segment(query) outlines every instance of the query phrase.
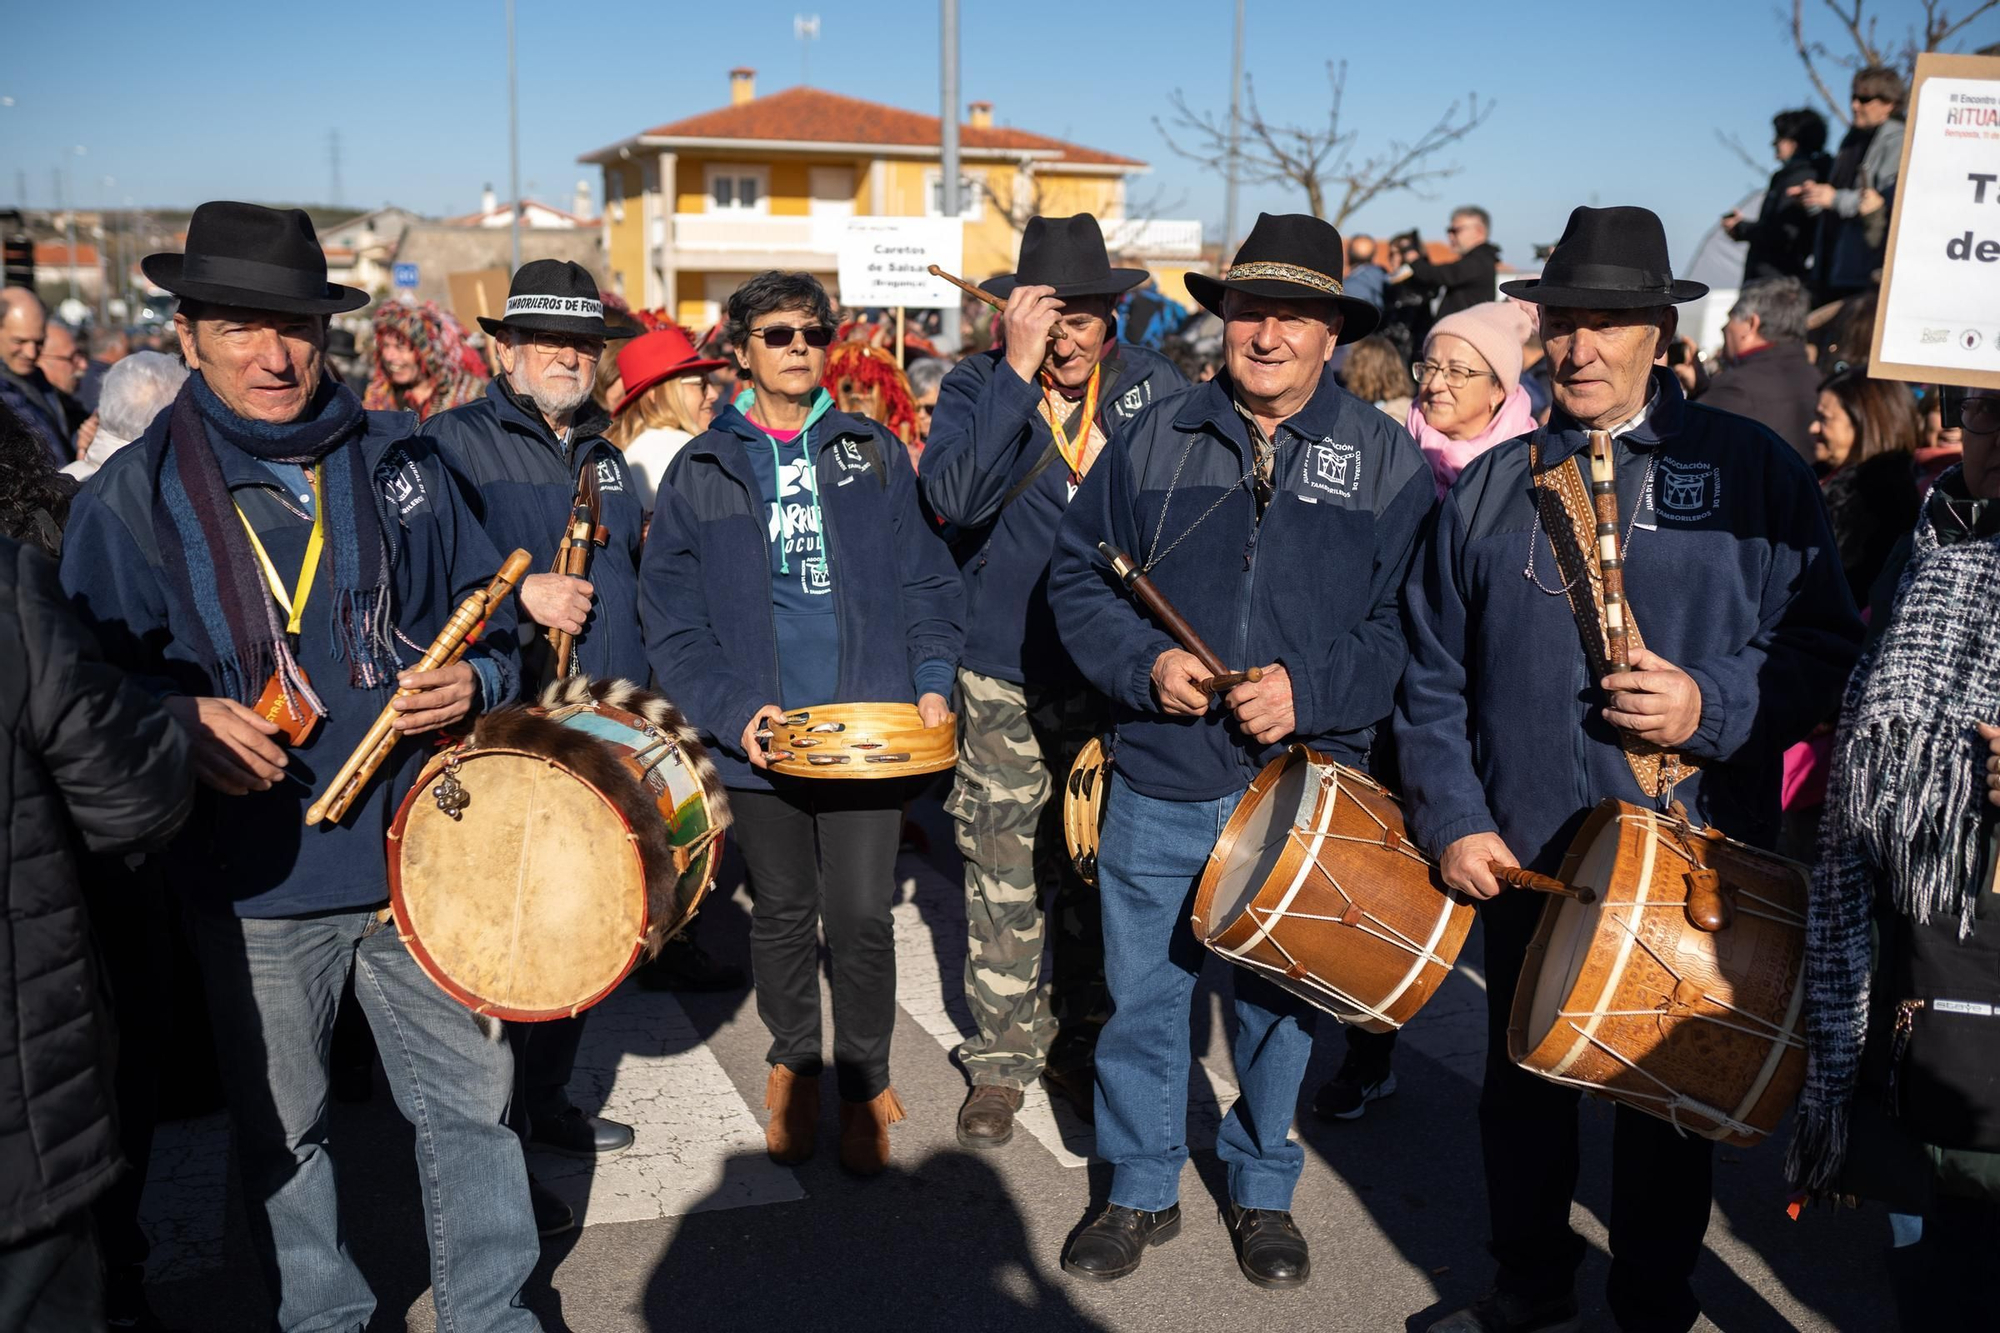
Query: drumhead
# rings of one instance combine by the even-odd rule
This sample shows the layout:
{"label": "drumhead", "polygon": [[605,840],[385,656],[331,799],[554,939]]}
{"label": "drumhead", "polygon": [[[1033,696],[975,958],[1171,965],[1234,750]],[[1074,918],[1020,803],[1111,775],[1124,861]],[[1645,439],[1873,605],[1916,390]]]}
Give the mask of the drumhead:
{"label": "drumhead", "polygon": [[1596,890],[1596,901],[1588,906],[1569,898],[1554,899],[1555,925],[1535,985],[1527,1038],[1527,1049],[1536,1049],[1557,1025],[1561,1011],[1574,1008],[1570,1000],[1599,929],[1614,875],[1621,839],[1619,820],[1605,820],[1579,863],[1572,884]]}
{"label": "drumhead", "polygon": [[1301,755],[1290,756],[1274,785],[1259,798],[1257,793],[1248,794],[1231,821],[1239,831],[1218,875],[1212,902],[1212,916],[1206,924],[1211,935],[1238,919],[1254,900],[1274,872],[1313,778],[1313,765]]}
{"label": "drumhead", "polygon": [[646,880],[625,819],[579,777],[544,758],[514,753],[474,752],[458,764],[458,780],[472,798],[457,820],[440,811],[431,791],[444,774],[439,770],[411,800],[398,848],[398,919],[414,953],[444,988],[475,1008],[489,1008],[505,1017],[554,1017],[599,998],[633,964],[646,923]]}

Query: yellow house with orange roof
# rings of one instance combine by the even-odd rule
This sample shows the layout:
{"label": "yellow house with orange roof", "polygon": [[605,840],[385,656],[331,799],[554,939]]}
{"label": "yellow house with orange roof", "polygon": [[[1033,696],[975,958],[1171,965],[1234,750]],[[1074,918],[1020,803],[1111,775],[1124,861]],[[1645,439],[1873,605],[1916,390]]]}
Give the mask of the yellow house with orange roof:
{"label": "yellow house with orange roof", "polygon": [[[803,86],[758,98],[751,69],[730,71],[731,104],[642,132],[579,158],[604,171],[603,225],[610,286],[633,305],[669,309],[682,324],[700,331],[714,322],[726,297],[752,274],[775,267],[816,273],[834,291],[838,239],[847,219],[855,216],[942,217],[941,123],[939,118]],[[1098,216],[1115,257],[1158,274],[1162,292],[1188,305],[1183,275],[1201,266],[1201,224],[1193,220],[1130,219],[1126,212],[1127,179],[1149,169],[1144,161],[993,123],[991,104],[976,101],[959,133],[965,276],[976,280],[1013,270],[1021,225],[1030,214]]]}

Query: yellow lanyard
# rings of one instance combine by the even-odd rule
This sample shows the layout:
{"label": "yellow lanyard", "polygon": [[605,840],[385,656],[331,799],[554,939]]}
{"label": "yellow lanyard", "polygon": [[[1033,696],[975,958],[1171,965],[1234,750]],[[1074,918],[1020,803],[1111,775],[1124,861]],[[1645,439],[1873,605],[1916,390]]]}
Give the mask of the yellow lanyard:
{"label": "yellow lanyard", "polygon": [[313,471],[314,509],[313,525],[295,591],[288,595],[274,565],[239,504],[236,508],[275,599],[289,614],[287,633],[299,635],[304,610],[312,588],[322,553],[324,500],[321,468],[316,465]]}
{"label": "yellow lanyard", "polygon": [[1070,440],[1066,437],[1058,404],[1063,400],[1054,391],[1052,378],[1044,374],[1044,396],[1049,426],[1060,455],[1069,467],[1073,482],[1081,481],[1084,471],[1085,456],[1096,413],[1101,365],[1093,368],[1088,384],[1080,425],[1073,453]]}

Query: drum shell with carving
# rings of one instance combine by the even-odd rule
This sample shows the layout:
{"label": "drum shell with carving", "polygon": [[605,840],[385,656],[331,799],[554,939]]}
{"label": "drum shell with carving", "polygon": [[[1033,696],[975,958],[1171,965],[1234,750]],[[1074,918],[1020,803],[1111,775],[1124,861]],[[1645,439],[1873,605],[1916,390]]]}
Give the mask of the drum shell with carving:
{"label": "drum shell with carving", "polygon": [[[1607,800],[1593,812],[1570,845],[1559,879],[1597,892],[1594,904],[1552,896],[1529,947],[1510,1013],[1509,1055],[1522,1069],[1670,1120],[1689,1133],[1748,1147],[1772,1132],[1795,1101],[1804,1078],[1803,1016],[1807,871],[1798,864],[1637,806]],[[1715,933],[1697,928],[1686,910],[1689,870],[1717,871],[1732,919]]]}

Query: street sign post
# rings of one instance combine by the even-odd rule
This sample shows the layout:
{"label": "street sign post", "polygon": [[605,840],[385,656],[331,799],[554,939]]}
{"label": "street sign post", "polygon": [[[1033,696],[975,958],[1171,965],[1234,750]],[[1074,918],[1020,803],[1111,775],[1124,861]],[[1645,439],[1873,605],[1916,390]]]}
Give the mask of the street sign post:
{"label": "street sign post", "polygon": [[414,263],[395,263],[392,269],[392,279],[394,286],[400,289],[415,289],[419,284],[419,266]]}

